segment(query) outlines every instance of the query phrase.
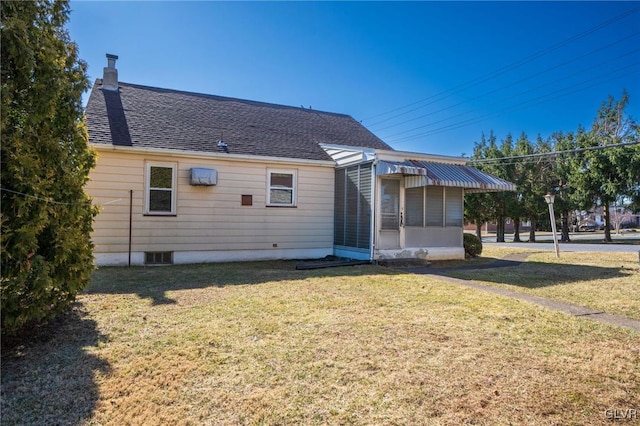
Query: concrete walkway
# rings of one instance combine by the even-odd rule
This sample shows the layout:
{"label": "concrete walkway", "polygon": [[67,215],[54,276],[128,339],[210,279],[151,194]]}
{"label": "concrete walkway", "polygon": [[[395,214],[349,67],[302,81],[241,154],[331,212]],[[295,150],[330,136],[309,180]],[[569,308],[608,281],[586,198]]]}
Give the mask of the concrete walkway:
{"label": "concrete walkway", "polygon": [[516,266],[523,262],[529,254],[520,253],[505,258],[489,264],[464,266],[456,268],[439,268],[421,267],[401,268],[403,271],[415,273],[456,284],[462,285],[476,289],[536,304],[546,308],[558,311],[574,316],[583,318],[602,323],[626,328],[640,332],[640,320],[633,319],[617,315],[608,314],[603,311],[532,295],[507,289],[485,285],[474,281],[455,278],[445,275],[446,271],[457,270],[465,270],[495,268],[512,266]]}

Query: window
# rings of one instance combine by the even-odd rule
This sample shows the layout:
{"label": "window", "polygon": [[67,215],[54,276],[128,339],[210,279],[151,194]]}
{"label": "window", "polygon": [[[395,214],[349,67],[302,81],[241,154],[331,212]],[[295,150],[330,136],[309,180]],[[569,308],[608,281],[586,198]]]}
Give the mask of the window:
{"label": "window", "polygon": [[145,252],[145,264],[150,265],[160,265],[173,264],[173,252]]}
{"label": "window", "polygon": [[297,176],[295,171],[284,171],[268,170],[268,196],[267,205],[272,206],[296,206],[296,180]]}
{"label": "window", "polygon": [[381,179],[381,229],[395,230],[399,230],[399,192],[400,184],[399,180]]}
{"label": "window", "polygon": [[177,165],[174,163],[147,163],[146,168],[146,186],[145,191],[146,195],[145,214],[174,215],[176,211],[176,173]]}
{"label": "window", "polygon": [[413,226],[422,227],[424,224],[424,191],[423,187],[418,187],[414,188],[409,188],[405,190],[405,205],[406,219],[405,217],[406,226]]}

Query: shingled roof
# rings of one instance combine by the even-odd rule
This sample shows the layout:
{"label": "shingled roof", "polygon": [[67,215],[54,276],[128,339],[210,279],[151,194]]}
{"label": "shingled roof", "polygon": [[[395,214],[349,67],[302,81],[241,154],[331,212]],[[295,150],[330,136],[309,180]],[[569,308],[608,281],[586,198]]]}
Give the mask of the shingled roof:
{"label": "shingled roof", "polygon": [[[238,154],[315,160],[332,160],[318,144],[334,144],[390,150],[389,146],[351,117],[347,115],[239,99],[144,86],[119,82],[119,90],[102,90],[102,80],[98,79],[93,87],[86,110],[90,143],[203,152],[223,152]],[[226,148],[217,145],[221,139],[225,142]]]}

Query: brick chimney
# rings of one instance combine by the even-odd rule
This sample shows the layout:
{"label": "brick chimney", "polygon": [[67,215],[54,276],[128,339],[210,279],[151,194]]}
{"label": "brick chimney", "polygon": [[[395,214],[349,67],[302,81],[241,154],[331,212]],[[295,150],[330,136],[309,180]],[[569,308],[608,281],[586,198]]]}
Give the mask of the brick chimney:
{"label": "brick chimney", "polygon": [[117,55],[110,54],[106,54],[108,65],[103,70],[103,76],[102,89],[105,90],[118,91],[118,73],[115,67],[115,63],[118,58]]}

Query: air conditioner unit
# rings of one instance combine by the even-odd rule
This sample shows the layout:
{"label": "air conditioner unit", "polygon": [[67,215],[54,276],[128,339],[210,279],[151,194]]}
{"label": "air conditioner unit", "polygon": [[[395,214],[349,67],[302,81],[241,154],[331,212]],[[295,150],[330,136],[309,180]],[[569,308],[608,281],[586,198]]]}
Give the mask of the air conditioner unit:
{"label": "air conditioner unit", "polygon": [[217,184],[217,172],[215,169],[203,168],[191,168],[190,185],[199,186],[212,186]]}

